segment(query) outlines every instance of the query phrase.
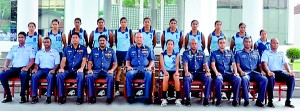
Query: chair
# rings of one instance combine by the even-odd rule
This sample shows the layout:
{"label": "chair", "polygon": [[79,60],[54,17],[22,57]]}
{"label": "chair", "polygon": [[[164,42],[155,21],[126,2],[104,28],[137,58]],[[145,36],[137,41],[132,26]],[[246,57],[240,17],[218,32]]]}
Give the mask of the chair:
{"label": "chair", "polygon": [[[64,82],[64,92],[65,94],[64,95],[66,96],[68,92],[68,89],[77,89],[77,84],[76,86],[72,85],[69,85],[75,83],[76,85],[77,81],[76,78],[71,78],[73,79],[69,78],[67,79],[65,79]],[[59,98],[59,92],[58,91],[60,90],[55,91],[57,92],[56,97],[57,101]],[[83,95],[82,97],[84,97]]]}
{"label": "chair", "polygon": [[[9,87],[11,87],[11,93],[12,97],[14,97],[15,89],[15,87],[20,87],[21,88],[20,78],[18,77],[13,77],[15,78],[11,78],[7,81],[9,81]],[[29,88],[25,89],[27,90],[27,95],[26,93],[27,98],[26,98],[28,102],[29,100],[29,95],[30,91],[29,93]],[[3,97],[5,98],[6,97],[6,93],[4,90],[4,92],[3,95],[4,93]],[[17,84],[18,81],[19,84]]]}
{"label": "chair", "polygon": [[[283,88],[283,86],[287,86],[286,83],[287,82],[275,82],[274,89],[273,91],[278,91],[278,101],[281,101],[282,94],[280,93],[283,91],[287,91],[287,89],[285,88]],[[268,97],[268,93],[266,92],[265,100],[265,104],[267,104]],[[278,86],[278,88],[275,88],[275,86]]]}
{"label": "chair", "polygon": [[[226,94],[227,99],[230,100],[231,96],[232,95],[227,95],[227,93],[231,93],[232,91],[232,87],[230,82],[223,82],[223,86],[221,90],[221,92],[225,92]],[[215,103],[216,95],[216,91],[215,84],[213,84],[213,97],[212,95],[213,100],[212,103]]]}
{"label": "chair", "polygon": [[[107,82],[106,83],[106,78],[98,78],[94,80],[95,94],[98,94],[96,92],[99,90],[103,90],[101,89],[106,90],[107,88],[107,86],[102,86],[99,84],[106,84]],[[85,90],[86,94],[86,100],[88,103],[89,99],[89,89],[87,88],[85,88],[86,92]],[[112,91],[113,94],[112,95],[113,99],[114,97],[114,92],[116,91]],[[97,85],[98,83],[99,85],[100,86]],[[113,90],[115,90],[114,87]],[[96,95],[95,97],[97,97]]]}
{"label": "chair", "polygon": [[[41,78],[40,80],[39,78],[39,83],[38,88],[39,92],[38,90],[38,97],[41,98],[42,93],[42,89],[46,89],[48,85],[47,83],[47,79],[45,78]],[[57,93],[56,89],[57,91],[56,87],[53,87],[53,93],[55,103],[57,100],[56,96],[57,94]],[[32,91],[30,87],[30,94],[32,98]],[[53,86],[55,86],[54,84]]]}
{"label": "chair", "polygon": [[[248,91],[249,91],[252,97],[252,101],[254,101],[256,98],[256,94],[258,91],[258,86],[256,82],[250,82]],[[241,104],[242,95],[243,93],[242,94],[242,89],[240,89],[240,92],[239,97],[240,95],[239,100],[239,104]]]}

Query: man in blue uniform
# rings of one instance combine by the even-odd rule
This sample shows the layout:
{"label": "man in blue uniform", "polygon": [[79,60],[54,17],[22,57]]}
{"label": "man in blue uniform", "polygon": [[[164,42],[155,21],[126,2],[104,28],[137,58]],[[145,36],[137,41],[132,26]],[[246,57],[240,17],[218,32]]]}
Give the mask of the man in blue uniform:
{"label": "man in blue uniform", "polygon": [[[262,61],[264,68],[267,73],[268,81],[268,99],[269,101],[267,106],[271,107],[275,107],[272,100],[273,98],[273,93],[275,81],[286,82],[287,86],[287,94],[285,104],[285,106],[289,107],[294,108],[294,107],[291,103],[290,99],[292,98],[292,94],[295,86],[295,73],[291,71],[290,67],[289,66],[285,60],[285,56],[283,52],[279,51],[278,50],[278,43],[279,45],[278,39],[274,38],[272,39],[271,40],[271,50],[267,50],[263,52],[262,57]],[[281,66],[284,66],[285,70],[289,73],[285,73],[282,71],[283,67]]]}
{"label": "man in blue uniform", "polygon": [[242,86],[243,96],[245,100],[244,105],[246,107],[250,106],[249,105],[249,99],[248,90],[250,83],[250,81],[252,81],[256,82],[259,87],[258,92],[258,97],[255,105],[259,107],[264,107],[264,104],[261,103],[265,100],[264,99],[267,85],[267,81],[268,81],[263,70],[262,69],[260,58],[258,51],[251,50],[252,42],[251,38],[247,37],[243,40],[244,49],[240,51],[237,51],[237,53],[235,57],[238,69],[242,78]]}
{"label": "man in blue uniform", "polygon": [[[214,71],[216,77],[215,80],[216,93],[217,97],[216,106],[220,106],[221,104],[221,90],[223,82],[223,81],[227,81],[230,82],[233,87],[233,95],[234,95],[232,103],[233,106],[237,106],[237,103],[239,91],[241,83],[241,78],[240,78],[238,73],[237,72],[236,64],[235,62],[233,53],[229,50],[225,50],[226,44],[226,39],[224,38],[220,38],[218,39],[218,43],[219,49],[217,50],[212,52],[210,58],[212,70]],[[232,68],[230,66],[231,64]],[[233,67],[233,72],[232,70]]]}
{"label": "man in blue uniform", "polygon": [[96,102],[96,100],[94,92],[94,80],[99,77],[106,77],[107,87],[107,101],[106,99],[107,104],[111,104],[112,101],[114,81],[113,76],[115,69],[116,71],[117,65],[117,60],[116,55],[113,49],[109,48],[106,46],[107,40],[107,36],[103,35],[100,35],[98,39],[99,45],[100,47],[93,48],[90,55],[89,56],[88,67],[87,84],[89,91],[89,103],[92,104]]}
{"label": "man in blue uniform", "polygon": [[[207,64],[206,57],[203,51],[199,50],[198,47],[197,40],[193,39],[190,41],[190,45],[191,49],[184,52],[182,58],[185,75],[184,79],[184,83],[186,100],[186,106],[191,106],[190,100],[190,96],[191,82],[194,80],[202,80],[205,86],[205,96],[203,104],[204,106],[208,106],[208,100],[210,92],[211,86],[211,82],[212,80],[208,65]],[[205,72],[203,72],[203,69],[205,69]]]}
{"label": "man in blue uniform", "polygon": [[[20,103],[24,103],[26,102],[25,93],[26,88],[27,90],[29,79],[28,81],[29,76],[29,72],[28,71],[34,63],[34,57],[35,59],[34,51],[31,46],[25,46],[26,34],[25,32],[20,32],[18,35],[18,40],[19,44],[17,45],[12,46],[12,47],[6,58],[6,60],[2,69],[0,76],[1,83],[6,93],[6,98],[1,102],[3,103],[10,102],[12,101],[12,97],[8,82],[9,79],[13,77],[19,77],[21,82],[21,91],[20,93],[21,99]],[[11,62],[12,64],[12,68],[8,69],[8,68]]]}
{"label": "man in blue uniform", "polygon": [[72,34],[72,45],[66,47],[63,52],[63,56],[61,61],[60,68],[57,75],[57,83],[59,91],[59,99],[58,103],[60,104],[64,104],[66,102],[66,98],[64,95],[64,82],[65,78],[72,78],[76,77],[77,83],[77,97],[76,104],[82,104],[83,100],[82,91],[83,91],[84,81],[84,75],[83,71],[86,64],[87,50],[85,46],[79,44],[80,39],[79,35],[80,34],[75,32],[75,33]]}
{"label": "man in blue uniform", "polygon": [[134,102],[134,98],[132,90],[132,80],[137,77],[144,77],[145,83],[145,102],[146,104],[150,104],[152,103],[151,96],[152,80],[152,76],[151,67],[153,67],[154,63],[154,56],[153,52],[150,47],[143,45],[143,38],[142,34],[138,32],[135,36],[135,43],[137,44],[131,47],[130,47],[125,58],[126,62],[127,71],[129,71],[126,74],[126,84],[127,98],[127,102],[131,104],[132,103]]}
{"label": "man in blue uniform", "polygon": [[51,96],[54,83],[54,79],[55,73],[58,69],[59,68],[60,58],[59,53],[55,50],[51,48],[51,40],[49,37],[45,37],[43,41],[45,49],[43,49],[37,52],[36,56],[34,69],[32,71],[31,86],[32,84],[32,102],[30,103],[34,104],[38,102],[37,92],[38,86],[39,78],[42,77],[46,76],[48,86],[47,87],[47,98],[45,102],[47,104],[51,103]]}

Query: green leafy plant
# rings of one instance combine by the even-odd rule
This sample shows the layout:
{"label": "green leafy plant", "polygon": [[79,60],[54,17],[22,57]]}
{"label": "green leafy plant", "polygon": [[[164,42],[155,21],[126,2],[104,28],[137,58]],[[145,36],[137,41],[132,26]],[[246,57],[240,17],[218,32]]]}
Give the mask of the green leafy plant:
{"label": "green leafy plant", "polygon": [[292,64],[294,61],[295,60],[300,59],[300,49],[298,48],[289,48],[286,53],[287,58],[289,58]]}

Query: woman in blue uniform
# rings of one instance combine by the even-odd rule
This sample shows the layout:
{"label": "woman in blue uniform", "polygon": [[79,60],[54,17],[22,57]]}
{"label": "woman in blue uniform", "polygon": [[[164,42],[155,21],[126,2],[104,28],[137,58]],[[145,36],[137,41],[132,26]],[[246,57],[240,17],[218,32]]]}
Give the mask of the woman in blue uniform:
{"label": "woman in blue uniform", "polygon": [[220,20],[216,20],[218,21],[215,21],[215,29],[208,37],[208,45],[207,43],[208,51],[209,53],[219,49],[218,44],[218,39],[221,38],[225,38],[226,40],[226,37],[224,33],[222,31],[222,22]]}
{"label": "woman in blue uniform", "polygon": [[38,34],[35,30],[36,28],[36,24],[34,22],[30,22],[28,25],[28,31],[26,37],[25,44],[28,46],[32,46],[30,47],[34,48],[34,53],[35,55],[37,51],[41,49],[42,49],[42,36]]}
{"label": "woman in blue uniform", "polygon": [[156,45],[156,40],[157,42],[156,37],[157,39],[156,32],[151,25],[151,19],[149,17],[145,17],[144,20],[144,27],[139,30],[140,34],[141,32],[144,38],[143,46],[144,45],[145,45],[151,48],[152,48],[152,51]]}
{"label": "woman in blue uniform", "polygon": [[162,101],[161,106],[167,106],[167,102],[168,104],[166,93],[168,89],[168,82],[169,80],[173,80],[174,82],[176,93],[176,98],[175,103],[177,106],[181,106],[180,95],[180,88],[179,73],[178,71],[179,69],[180,55],[177,51],[177,53],[173,50],[174,46],[174,41],[170,39],[166,42],[167,49],[161,53],[159,61],[160,61],[160,64],[161,76],[163,76],[162,96]]}
{"label": "woman in blue uniform", "polygon": [[[239,26],[239,32],[238,32],[234,35],[233,36],[230,43],[230,50],[234,52],[236,52],[242,50],[243,50],[244,46],[243,44],[243,40],[245,37],[250,38],[251,38],[251,42],[252,40],[251,36],[246,33],[246,24],[244,23],[240,23]],[[251,46],[253,49],[253,44]]]}
{"label": "woman in blue uniform", "polygon": [[98,27],[93,31],[91,33],[89,37],[89,46],[92,50],[93,47],[99,47],[99,44],[98,39],[100,35],[105,35],[107,38],[107,47],[112,48],[113,46],[113,36],[112,32],[105,28],[105,20],[103,18],[99,18],[97,21],[97,25]]}
{"label": "woman in blue uniform", "polygon": [[170,20],[169,25],[170,27],[164,31],[163,32],[162,37],[161,35],[161,39],[162,49],[165,50],[166,50],[165,41],[169,40],[170,39],[174,41],[174,51],[176,52],[180,52],[180,48],[181,49],[183,44],[184,38],[182,34],[182,32],[177,29],[177,25],[176,25],[177,23],[176,18],[175,20],[174,18]]}
{"label": "woman in blue uniform", "polygon": [[52,23],[52,28],[48,33],[46,37],[49,37],[50,38],[52,42],[51,49],[54,49],[58,51],[61,57],[62,57],[63,48],[67,46],[66,39],[66,37],[64,33],[59,28],[59,21],[57,19],[53,19],[51,23]]}
{"label": "woman in blue uniform", "polygon": [[119,84],[121,71],[121,67],[125,65],[125,58],[128,50],[133,43],[133,37],[132,30],[127,27],[127,19],[126,17],[122,17],[120,20],[120,23],[121,27],[119,29],[115,30],[114,37],[115,37],[116,49],[116,53],[118,65],[116,79],[115,87],[116,93],[114,94],[119,95]]}
{"label": "woman in blue uniform", "polygon": [[258,51],[260,55],[261,57],[262,55],[262,54],[265,50],[269,50],[270,48],[270,42],[267,38],[267,32],[264,30],[260,30],[260,34],[261,38],[257,41],[255,42],[254,47],[255,50],[259,50]]}
{"label": "woman in blue uniform", "polygon": [[80,40],[79,44],[82,45],[87,46],[88,44],[88,39],[86,30],[84,30],[80,27],[82,23],[80,18],[75,18],[74,23],[75,27],[71,30],[70,31],[68,35],[68,45],[72,44],[71,43],[71,35],[75,32],[79,33],[80,35]]}
{"label": "woman in blue uniform", "polygon": [[203,33],[198,30],[199,24],[200,23],[196,20],[192,20],[191,24],[192,30],[188,33],[186,34],[185,39],[185,45],[186,43],[185,48],[186,50],[191,48],[190,47],[189,45],[188,45],[192,39],[193,39],[197,40],[199,45],[198,44],[198,49],[200,50],[204,50],[205,48],[205,38]]}

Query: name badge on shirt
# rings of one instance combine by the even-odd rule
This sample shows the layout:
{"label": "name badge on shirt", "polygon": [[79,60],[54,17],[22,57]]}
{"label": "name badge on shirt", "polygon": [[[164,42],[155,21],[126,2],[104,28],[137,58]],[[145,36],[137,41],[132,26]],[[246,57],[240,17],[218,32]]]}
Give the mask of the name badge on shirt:
{"label": "name badge on shirt", "polygon": [[111,51],[110,51],[106,54],[104,54],[108,57],[111,57]]}
{"label": "name badge on shirt", "polygon": [[82,53],[84,51],[82,50],[77,50],[78,53]]}
{"label": "name badge on shirt", "polygon": [[242,58],[246,58],[246,55],[242,55]]}
{"label": "name badge on shirt", "polygon": [[202,55],[198,55],[197,58],[200,59],[204,57]]}
{"label": "name badge on shirt", "polygon": [[144,54],[148,53],[148,50],[146,49],[142,49],[142,53]]}
{"label": "name badge on shirt", "polygon": [[253,58],[256,59],[259,57],[256,55],[252,55]]}

